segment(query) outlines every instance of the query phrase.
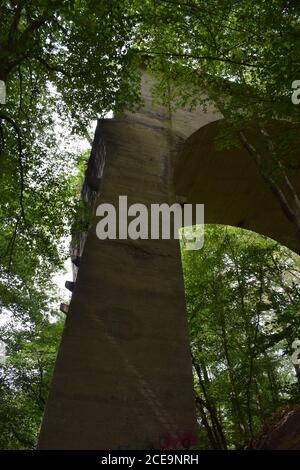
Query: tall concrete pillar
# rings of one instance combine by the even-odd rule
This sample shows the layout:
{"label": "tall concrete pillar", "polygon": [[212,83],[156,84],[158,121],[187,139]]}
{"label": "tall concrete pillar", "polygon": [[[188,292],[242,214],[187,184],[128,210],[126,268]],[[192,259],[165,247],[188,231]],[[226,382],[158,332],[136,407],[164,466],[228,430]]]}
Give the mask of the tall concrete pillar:
{"label": "tall concrete pillar", "polygon": [[[39,438],[39,449],[108,449],[187,448],[196,444],[196,421],[183,282],[179,244],[178,240],[99,240],[96,235],[96,225],[100,218],[94,216],[85,244],[60,346],[48,401]],[[176,202],[173,187],[173,159],[178,149],[179,141],[163,119],[149,116],[143,120],[130,114],[122,119],[99,120],[92,154],[95,176],[102,176],[100,191],[91,193],[97,198],[95,206],[108,201],[117,206],[119,195],[128,195],[128,204],[143,203],[149,207],[151,203]]]}

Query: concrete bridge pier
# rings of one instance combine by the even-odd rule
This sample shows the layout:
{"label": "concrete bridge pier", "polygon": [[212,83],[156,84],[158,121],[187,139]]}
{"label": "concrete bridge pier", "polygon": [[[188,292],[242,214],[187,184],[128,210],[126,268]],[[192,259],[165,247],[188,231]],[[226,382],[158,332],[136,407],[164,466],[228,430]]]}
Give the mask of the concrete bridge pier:
{"label": "concrete bridge pier", "polygon": [[[180,252],[178,240],[99,240],[96,235],[96,225],[100,218],[94,216],[86,240],[58,355],[52,383],[40,434],[38,448],[43,449],[181,449],[193,447],[197,440],[195,408],[193,393],[192,370],[189,347]],[[86,183],[84,193],[96,204],[110,202],[117,206],[119,195],[128,195],[128,203],[175,203],[173,184],[173,160],[181,140],[170,129],[167,116],[163,116],[160,122],[149,117],[140,120],[129,114],[122,119],[99,121],[88,172],[101,179],[100,189],[96,192],[90,189]]]}

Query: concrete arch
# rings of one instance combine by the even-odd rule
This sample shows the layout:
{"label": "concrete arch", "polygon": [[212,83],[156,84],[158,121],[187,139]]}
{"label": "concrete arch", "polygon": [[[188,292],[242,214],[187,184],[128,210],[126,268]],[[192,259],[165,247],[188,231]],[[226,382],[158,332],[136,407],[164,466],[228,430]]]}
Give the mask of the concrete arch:
{"label": "concrete arch", "polygon": [[[217,150],[215,142],[222,120],[218,120],[202,126],[187,139],[182,147],[174,168],[174,178],[175,192],[185,199],[188,203],[203,203],[205,207],[205,223],[212,224],[217,223],[245,228],[269,237],[299,253],[300,249],[293,227],[286,218],[276,198],[263,179],[251,155],[244,149]],[[300,191],[300,170],[292,172],[290,176],[296,188]]]}

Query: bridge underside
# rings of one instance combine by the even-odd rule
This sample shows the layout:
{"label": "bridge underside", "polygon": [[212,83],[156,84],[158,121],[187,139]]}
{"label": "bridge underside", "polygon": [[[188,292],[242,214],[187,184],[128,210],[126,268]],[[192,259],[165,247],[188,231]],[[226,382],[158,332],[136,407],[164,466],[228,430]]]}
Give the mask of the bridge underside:
{"label": "bridge underside", "polygon": [[[187,139],[179,156],[175,169],[174,181],[176,193],[185,197],[187,202],[205,204],[205,223],[230,225],[248,229],[269,237],[297,252],[300,252],[300,248],[293,225],[288,221],[278,201],[262,177],[252,155],[244,148],[235,148],[221,151],[216,150],[216,141],[221,123],[221,121],[216,121],[205,126],[194,133]],[[300,193],[300,170],[294,170],[289,172],[289,177],[295,189]],[[255,143],[256,135],[253,131],[248,133],[250,142]]]}

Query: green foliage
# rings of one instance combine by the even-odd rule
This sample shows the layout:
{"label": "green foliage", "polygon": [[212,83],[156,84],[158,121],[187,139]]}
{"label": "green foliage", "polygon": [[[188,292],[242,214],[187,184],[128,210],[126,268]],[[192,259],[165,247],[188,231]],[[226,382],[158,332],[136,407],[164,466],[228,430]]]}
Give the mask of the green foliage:
{"label": "green foliage", "polygon": [[300,335],[300,290],[299,286],[300,268],[299,257],[289,250],[266,238],[244,230],[221,226],[206,226],[204,249],[192,252],[183,250],[183,264],[190,336],[195,375],[195,390],[200,423],[201,440],[203,448],[243,448],[248,446],[263,426],[280,407],[299,399],[300,385],[297,381],[291,359],[293,341]]}
{"label": "green foliage", "polygon": [[22,292],[22,299],[18,296],[9,319],[0,329],[0,335],[1,343],[5,345],[4,357],[1,357],[0,374],[0,449],[34,449],[48,392],[57,350],[63,324],[61,316],[56,313],[52,306],[57,302],[57,293],[49,283],[45,287],[45,291],[39,291],[33,288]]}

